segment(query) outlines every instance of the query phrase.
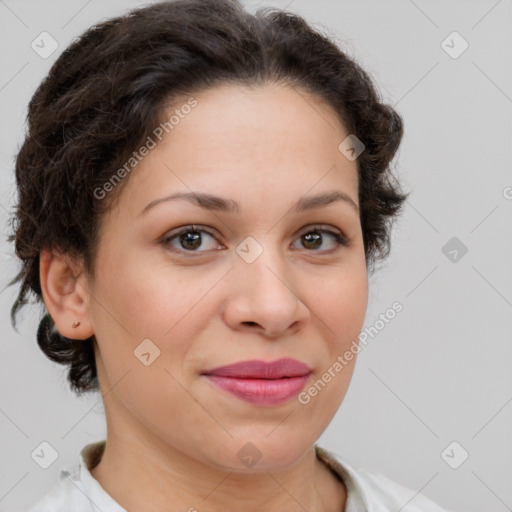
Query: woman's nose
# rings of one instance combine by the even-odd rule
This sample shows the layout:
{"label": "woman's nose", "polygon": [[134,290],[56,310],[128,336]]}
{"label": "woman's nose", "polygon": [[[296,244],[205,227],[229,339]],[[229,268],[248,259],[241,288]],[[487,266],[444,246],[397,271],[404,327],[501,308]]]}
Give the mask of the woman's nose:
{"label": "woman's nose", "polygon": [[236,261],[233,269],[229,274],[229,294],[224,315],[225,320],[231,328],[238,330],[249,329],[273,338],[284,336],[290,331],[294,332],[302,327],[308,320],[310,313],[308,308],[301,299],[304,290],[300,286],[307,284],[299,282],[298,270],[289,267],[279,250],[272,250],[262,247],[255,257],[255,248],[248,245],[248,253],[252,252],[250,261],[242,256]]}

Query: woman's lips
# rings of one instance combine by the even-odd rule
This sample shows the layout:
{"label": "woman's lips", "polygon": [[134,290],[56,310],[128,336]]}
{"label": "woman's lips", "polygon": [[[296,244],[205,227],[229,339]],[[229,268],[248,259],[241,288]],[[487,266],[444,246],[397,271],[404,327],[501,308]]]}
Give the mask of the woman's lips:
{"label": "woman's lips", "polygon": [[286,401],[300,392],[309,378],[309,374],[297,377],[285,377],[277,379],[261,379],[247,378],[225,377],[213,375],[205,375],[209,380],[219,387],[227,391],[248,402],[261,405],[272,405],[279,404]]}
{"label": "woman's lips", "polygon": [[269,363],[259,360],[243,361],[202,372],[211,382],[220,388],[248,402],[260,405],[274,405],[282,403],[299,393],[304,386],[312,371],[307,365],[291,358],[284,358]]}

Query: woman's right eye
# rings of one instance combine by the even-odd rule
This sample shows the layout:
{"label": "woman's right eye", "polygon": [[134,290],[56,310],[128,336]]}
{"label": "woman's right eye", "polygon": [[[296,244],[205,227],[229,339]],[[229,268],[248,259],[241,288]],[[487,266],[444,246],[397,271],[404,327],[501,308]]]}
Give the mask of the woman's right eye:
{"label": "woman's right eye", "polygon": [[[188,252],[204,252],[211,250],[219,249],[219,244],[212,233],[198,226],[193,225],[191,226],[187,226],[172,234],[164,238],[161,243],[165,246],[170,246],[177,251]],[[204,234],[206,234],[206,238],[210,238],[214,241],[210,243],[210,248],[205,250],[198,250],[202,247],[204,247]]]}

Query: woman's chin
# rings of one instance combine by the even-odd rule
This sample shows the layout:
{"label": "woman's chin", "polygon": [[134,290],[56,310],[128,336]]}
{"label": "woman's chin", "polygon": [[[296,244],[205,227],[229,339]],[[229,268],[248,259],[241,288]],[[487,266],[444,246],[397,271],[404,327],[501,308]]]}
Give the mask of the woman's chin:
{"label": "woman's chin", "polygon": [[286,441],[276,436],[276,440],[271,441],[263,436],[254,436],[252,441],[240,441],[234,440],[229,443],[220,454],[218,450],[214,453],[206,455],[211,465],[224,468],[222,470],[231,471],[237,473],[252,474],[262,472],[277,472],[286,470],[296,464],[304,455],[310,447],[309,442],[309,438],[302,443],[298,440]]}

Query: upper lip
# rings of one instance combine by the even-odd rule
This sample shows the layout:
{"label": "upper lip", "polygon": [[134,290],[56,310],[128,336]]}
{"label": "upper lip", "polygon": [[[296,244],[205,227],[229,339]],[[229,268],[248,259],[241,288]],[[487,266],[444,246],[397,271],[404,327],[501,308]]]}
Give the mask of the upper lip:
{"label": "upper lip", "polygon": [[260,360],[251,360],[243,361],[216,368],[202,372],[203,374],[238,378],[249,378],[276,379],[284,377],[295,377],[307,375],[311,372],[311,368],[306,364],[291,358],[282,358],[272,362],[267,362]]}

